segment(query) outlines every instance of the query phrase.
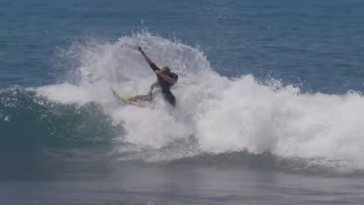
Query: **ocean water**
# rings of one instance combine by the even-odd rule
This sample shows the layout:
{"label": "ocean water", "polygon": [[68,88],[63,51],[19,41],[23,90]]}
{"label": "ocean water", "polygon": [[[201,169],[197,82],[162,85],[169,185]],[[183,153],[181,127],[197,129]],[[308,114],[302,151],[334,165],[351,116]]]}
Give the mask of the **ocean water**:
{"label": "ocean water", "polygon": [[[290,0],[271,1],[265,0],[148,1],[86,0],[45,1],[39,0],[0,0],[0,205],[126,204],[249,204],[362,204],[364,199],[364,128],[362,118],[364,114],[364,98],[362,94],[364,80],[364,28],[364,2],[357,0],[344,1]],[[156,79],[140,54],[134,49],[139,44],[157,65],[168,65],[181,77],[173,90],[178,104],[175,109],[168,108],[163,100],[158,100],[156,109],[140,108],[121,104],[111,95],[110,86],[125,95],[145,94]]]}

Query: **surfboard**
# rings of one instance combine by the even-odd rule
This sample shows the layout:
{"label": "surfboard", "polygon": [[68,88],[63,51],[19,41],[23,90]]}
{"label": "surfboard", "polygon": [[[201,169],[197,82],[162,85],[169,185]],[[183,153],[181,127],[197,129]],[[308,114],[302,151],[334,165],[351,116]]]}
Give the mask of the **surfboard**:
{"label": "surfboard", "polygon": [[116,98],[124,103],[128,104],[132,103],[127,99],[131,98],[129,96],[125,96],[119,95],[111,86],[110,89],[112,93]]}
{"label": "surfboard", "polygon": [[111,86],[110,89],[112,93],[117,99],[125,104],[132,105],[140,107],[144,107],[135,102],[130,101],[128,100],[132,97],[128,96],[125,96],[119,95]]}

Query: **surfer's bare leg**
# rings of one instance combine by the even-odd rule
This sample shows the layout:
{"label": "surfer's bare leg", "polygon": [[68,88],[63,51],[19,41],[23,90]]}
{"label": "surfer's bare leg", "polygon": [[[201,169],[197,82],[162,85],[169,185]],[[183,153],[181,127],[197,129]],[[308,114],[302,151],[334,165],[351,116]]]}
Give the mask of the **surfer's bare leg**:
{"label": "surfer's bare leg", "polygon": [[129,98],[128,100],[133,102],[146,101],[152,101],[152,95],[150,94],[146,95],[139,95]]}
{"label": "surfer's bare leg", "polygon": [[138,95],[128,99],[130,101],[136,102],[137,101],[152,101],[153,99],[153,97],[152,92],[155,87],[156,87],[157,83],[158,82],[154,83],[151,86],[149,91],[147,95]]}

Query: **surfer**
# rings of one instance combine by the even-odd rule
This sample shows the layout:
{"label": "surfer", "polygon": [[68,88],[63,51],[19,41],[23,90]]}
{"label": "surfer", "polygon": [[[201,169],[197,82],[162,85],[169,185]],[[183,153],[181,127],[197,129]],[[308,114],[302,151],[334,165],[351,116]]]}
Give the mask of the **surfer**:
{"label": "surfer", "polygon": [[141,47],[137,45],[137,50],[142,54],[148,64],[151,68],[156,74],[157,78],[157,82],[153,83],[150,88],[149,93],[146,95],[140,95],[127,99],[130,101],[136,102],[141,101],[152,101],[153,99],[153,93],[152,93],[154,88],[159,88],[164,99],[168,102],[174,107],[176,106],[176,101],[175,97],[171,91],[170,90],[172,86],[176,83],[178,79],[178,75],[172,72],[171,71],[169,67],[165,66],[161,68],[157,67],[145,53]]}

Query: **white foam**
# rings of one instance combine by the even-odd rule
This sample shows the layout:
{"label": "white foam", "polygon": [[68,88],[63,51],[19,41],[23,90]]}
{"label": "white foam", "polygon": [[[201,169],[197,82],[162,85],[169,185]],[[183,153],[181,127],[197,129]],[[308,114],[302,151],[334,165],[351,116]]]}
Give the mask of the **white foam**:
{"label": "white foam", "polygon": [[[54,85],[38,88],[38,94],[48,96],[51,100],[67,103],[71,102],[82,103],[93,101],[100,102],[116,123],[122,123],[128,134],[122,139],[141,147],[161,148],[178,139],[194,136],[198,139],[200,152],[221,153],[245,150],[255,154],[270,151],[279,157],[288,158],[297,157],[307,159],[325,159],[319,163],[339,162],[348,169],[364,169],[364,135],[364,127],[361,119],[364,114],[364,98],[357,93],[349,93],[344,96],[320,94],[299,94],[299,89],[293,86],[282,87],[278,84],[272,85],[261,85],[250,75],[229,79],[213,71],[208,61],[202,52],[194,48],[145,33],[121,38],[115,43],[94,43],[90,45],[75,45],[78,49],[70,50],[70,56],[77,56],[81,66],[76,69],[80,79],[77,86],[68,84]],[[153,110],[127,106],[118,106],[108,89],[111,85],[124,94],[142,94],[148,92],[149,85],[155,81],[155,76],[149,68],[142,57],[135,49],[134,45],[141,45],[154,62],[159,66],[168,65],[180,76],[179,83],[173,91],[177,97],[178,107],[174,114],[162,107]]]}

